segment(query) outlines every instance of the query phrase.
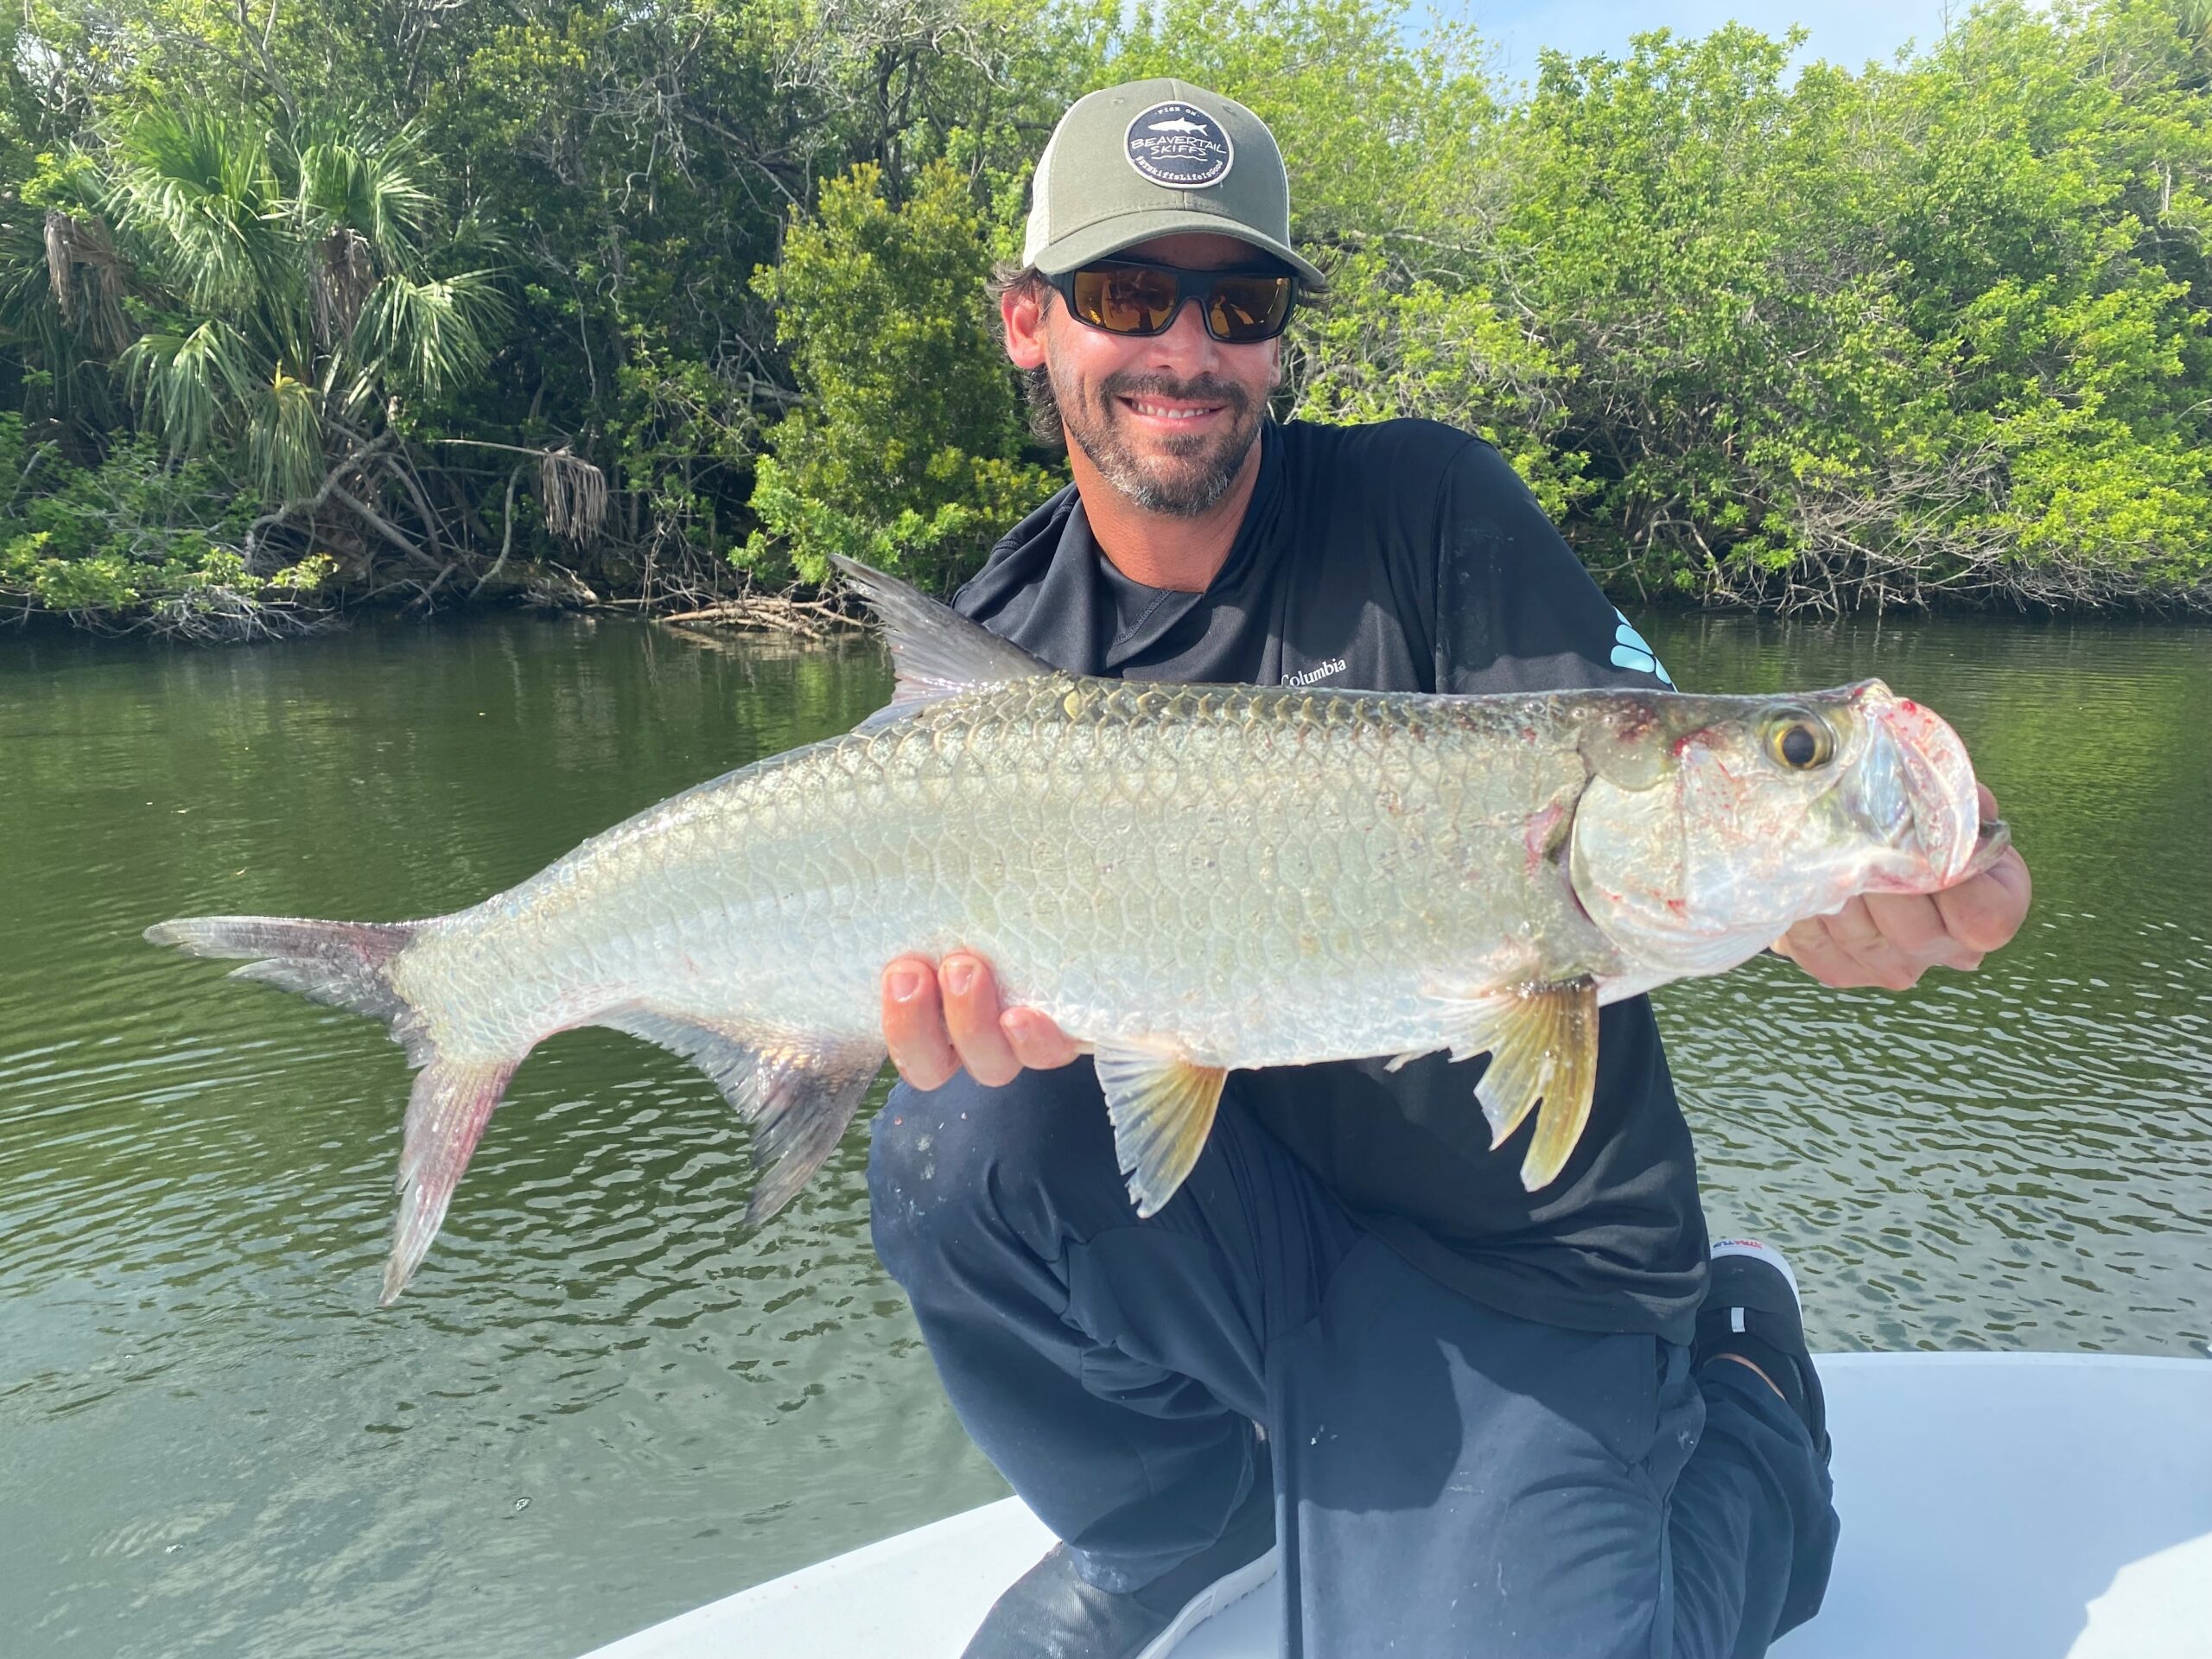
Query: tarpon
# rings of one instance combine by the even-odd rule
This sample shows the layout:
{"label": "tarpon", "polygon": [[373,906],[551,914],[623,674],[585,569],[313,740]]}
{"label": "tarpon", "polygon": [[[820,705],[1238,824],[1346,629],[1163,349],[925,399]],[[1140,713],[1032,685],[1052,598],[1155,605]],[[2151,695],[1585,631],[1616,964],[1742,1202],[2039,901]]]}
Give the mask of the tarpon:
{"label": "tarpon", "polygon": [[850,734],[764,760],[663,801],[475,907],[422,921],[378,924],[218,916],[163,922],[146,937],[204,956],[250,958],[244,976],[385,1019],[419,1071],[405,1116],[397,1230],[380,1300],[394,1300],[424,1255],[484,1127],[531,1049],[560,1030],[607,1026],[673,1050],[710,1076],[753,1130],[753,1224],[786,1204],[837,1142],[884,1059],[878,981],[892,958],[969,950],[993,964],[1006,1003],[1039,1008],[1092,1051],[1134,1203],[1147,1217],[1167,1201],[1199,1155],[1227,1071],[1364,1057],[1491,1054],[1474,1092],[1500,1147],[1535,1112],[1520,1172],[1532,1192],[1560,1176],[1590,1115],[1599,1006],[1746,960],[1791,925],[1866,892],[1929,892],[1956,881],[2002,841],[1979,831],[1975,782],[1962,745],[1942,719],[1875,682],[1794,696],[1709,696],[1622,690],[1471,696],[1129,682],[1067,676],[886,575],[843,567],[884,624],[899,679],[894,703]]}

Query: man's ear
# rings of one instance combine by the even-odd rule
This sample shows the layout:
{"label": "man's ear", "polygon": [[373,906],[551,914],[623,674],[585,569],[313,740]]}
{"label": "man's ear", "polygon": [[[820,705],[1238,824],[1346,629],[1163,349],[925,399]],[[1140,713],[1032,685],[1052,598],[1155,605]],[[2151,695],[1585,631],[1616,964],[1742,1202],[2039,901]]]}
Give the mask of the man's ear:
{"label": "man's ear", "polygon": [[1007,354],[1017,368],[1026,371],[1043,367],[1046,361],[1044,327],[1045,300],[1049,291],[1042,283],[1032,282],[1007,289],[999,298]]}

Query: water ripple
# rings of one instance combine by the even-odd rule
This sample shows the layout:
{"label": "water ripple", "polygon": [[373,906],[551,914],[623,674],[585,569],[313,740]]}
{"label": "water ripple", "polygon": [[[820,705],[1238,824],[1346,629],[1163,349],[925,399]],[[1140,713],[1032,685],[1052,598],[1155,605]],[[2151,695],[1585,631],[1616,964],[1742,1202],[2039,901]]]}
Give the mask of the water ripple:
{"label": "water ripple", "polygon": [[[531,1060],[490,1128],[429,1262],[396,1309],[376,1311],[407,1071],[374,1027],[143,946],[138,931],[163,917],[210,911],[394,917],[470,903],[673,788],[853,723],[887,690],[875,653],[706,647],[648,629],[567,620],[353,633],[231,654],[12,642],[0,657],[0,846],[9,849],[10,905],[0,933],[0,1619],[45,1655],[570,1653],[828,1552],[996,1495],[999,1485],[951,1420],[904,1303],[870,1251],[859,1134],[772,1229],[746,1234],[747,1140],[708,1084],[658,1051],[601,1032],[563,1036]],[[2186,630],[1956,625],[1813,629],[1661,618],[1650,631],[1683,684],[1745,690],[1840,682],[1875,671],[1956,716],[2036,865],[2041,903],[2024,937],[1975,977],[1941,976],[1910,995],[1825,992],[1778,962],[1667,991],[1661,1009],[1716,1224],[1779,1236],[1802,1265],[1815,1341],[1845,1348],[2014,1347],[2190,1353],[2212,1334],[2212,638]]]}

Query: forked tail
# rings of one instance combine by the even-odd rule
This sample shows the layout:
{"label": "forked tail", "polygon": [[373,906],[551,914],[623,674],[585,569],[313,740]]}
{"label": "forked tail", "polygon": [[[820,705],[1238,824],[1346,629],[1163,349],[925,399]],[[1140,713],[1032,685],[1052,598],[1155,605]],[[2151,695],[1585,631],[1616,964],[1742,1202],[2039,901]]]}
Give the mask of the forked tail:
{"label": "forked tail", "polygon": [[[424,1257],[483,1130],[526,1052],[489,1057],[455,1055],[438,1047],[424,1009],[410,1002],[393,982],[392,966],[426,923],[371,924],[257,917],[214,917],[177,919],[147,929],[146,938],[203,957],[248,959],[232,976],[258,981],[384,1020],[419,1072],[410,1096],[397,1188],[402,1200],[379,1301],[391,1305]],[[626,1001],[598,1011],[588,1021],[632,1033],[680,1054],[710,1077],[752,1129],[756,1184],[744,1221],[758,1226],[788,1202],[837,1144],[885,1054],[874,1039],[806,1032]],[[550,1020],[533,1042],[558,1028]]]}
{"label": "forked tail", "polygon": [[146,930],[145,938],[202,957],[250,959],[231,976],[267,982],[322,1002],[383,1019],[419,1071],[410,1096],[396,1189],[402,1199],[378,1301],[387,1306],[394,1301],[428,1251],[469,1159],[522,1057],[490,1060],[456,1058],[438,1050],[421,1010],[407,1001],[392,983],[390,967],[422,926],[419,923],[372,924],[260,917],[211,917],[173,919]]}

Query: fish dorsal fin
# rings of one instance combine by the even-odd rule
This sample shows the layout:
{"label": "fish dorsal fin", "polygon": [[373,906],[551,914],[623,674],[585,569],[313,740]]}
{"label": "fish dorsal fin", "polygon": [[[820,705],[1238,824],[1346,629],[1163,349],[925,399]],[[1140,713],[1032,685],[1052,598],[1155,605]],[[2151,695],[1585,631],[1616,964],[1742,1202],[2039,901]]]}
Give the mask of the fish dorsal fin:
{"label": "fish dorsal fin", "polygon": [[1094,1059],[1114,1128],[1117,1159],[1141,1218],[1156,1214],[1179,1187],[1197,1161],[1213,1122],[1226,1074],[1224,1068],[1202,1066],[1159,1051],[1100,1046]]}
{"label": "fish dorsal fin", "polygon": [[830,562],[873,610],[892,653],[897,680],[893,710],[899,713],[974,687],[1054,674],[1057,671],[1020,646],[1004,639],[903,582],[841,556],[831,555]]}

